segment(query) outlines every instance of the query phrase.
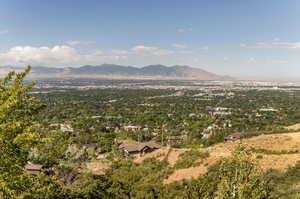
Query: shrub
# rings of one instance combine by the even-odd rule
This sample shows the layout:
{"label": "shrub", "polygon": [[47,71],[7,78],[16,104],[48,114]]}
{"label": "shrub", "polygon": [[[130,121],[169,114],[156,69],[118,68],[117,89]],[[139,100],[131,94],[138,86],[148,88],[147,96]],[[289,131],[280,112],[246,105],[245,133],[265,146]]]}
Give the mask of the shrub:
{"label": "shrub", "polygon": [[202,160],[210,156],[209,155],[209,154],[210,153],[197,150],[191,149],[193,150],[186,151],[179,155],[179,158],[174,167],[177,168],[188,168],[190,167],[199,165],[199,162],[196,162],[197,160],[202,159]]}

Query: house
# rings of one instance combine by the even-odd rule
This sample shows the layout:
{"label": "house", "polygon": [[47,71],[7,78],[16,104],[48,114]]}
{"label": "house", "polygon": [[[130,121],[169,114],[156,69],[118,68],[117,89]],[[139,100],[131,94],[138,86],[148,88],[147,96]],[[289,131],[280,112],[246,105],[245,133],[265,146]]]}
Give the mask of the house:
{"label": "house", "polygon": [[30,162],[28,162],[25,166],[25,168],[28,174],[36,175],[40,174],[41,171],[43,166],[39,164],[34,164]]}
{"label": "house", "polygon": [[108,155],[108,153],[98,153],[96,156],[96,160],[100,160],[105,159]]}
{"label": "house", "polygon": [[231,112],[219,111],[215,111],[217,112],[213,112],[213,115],[231,115]]}
{"label": "house", "polygon": [[60,125],[61,124],[53,123],[55,124],[50,124],[49,127],[50,130],[55,130],[59,129]]}
{"label": "house", "polygon": [[190,112],[189,117],[194,117],[198,115],[195,113],[191,113]]}
{"label": "house", "polygon": [[211,137],[213,134],[211,133],[202,133],[202,137],[203,139],[207,139]]}
{"label": "house", "polygon": [[205,129],[204,130],[203,132],[205,133],[210,132],[210,133],[214,131],[215,130],[220,129],[219,125],[215,124],[213,124],[209,126]]}
{"label": "house", "polygon": [[214,110],[217,111],[225,111],[230,110],[230,108],[224,107],[215,107]]}
{"label": "house", "polygon": [[60,124],[60,130],[64,132],[74,132],[74,130],[70,124]]}
{"label": "house", "polygon": [[160,148],[160,145],[157,143],[153,141],[148,141],[150,142],[145,142],[141,143],[137,142],[128,143],[124,143],[120,144],[119,148],[123,150],[126,157],[132,155],[138,155],[142,156],[146,153],[148,153]]}
{"label": "house", "polygon": [[167,136],[167,138],[166,138],[169,145],[172,144],[176,144],[181,142],[187,138],[187,136],[185,135],[181,135],[179,136]]}
{"label": "house", "polygon": [[74,130],[70,124],[60,124],[54,123],[56,124],[50,124],[49,127],[50,130],[60,130],[66,132],[74,132]]}
{"label": "house", "polygon": [[125,126],[122,128],[126,131],[137,131],[141,130],[142,127],[138,126]]}
{"label": "house", "polygon": [[103,117],[101,116],[95,115],[97,116],[93,116],[90,118],[94,119],[97,119]]}
{"label": "house", "polygon": [[242,134],[240,133],[234,133],[230,135],[226,137],[225,136],[225,141],[234,141],[242,138]]}
{"label": "house", "polygon": [[85,150],[89,148],[91,148],[95,150],[98,148],[98,144],[96,143],[90,143],[88,144],[84,144],[83,146],[83,150]]}
{"label": "house", "polygon": [[273,108],[262,108],[260,109],[259,110],[259,111],[264,112],[278,112],[278,110]]}

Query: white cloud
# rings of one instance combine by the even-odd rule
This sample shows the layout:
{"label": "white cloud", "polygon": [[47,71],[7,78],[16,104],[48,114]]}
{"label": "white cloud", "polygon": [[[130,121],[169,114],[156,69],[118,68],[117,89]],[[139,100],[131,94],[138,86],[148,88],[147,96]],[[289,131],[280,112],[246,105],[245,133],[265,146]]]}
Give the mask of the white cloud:
{"label": "white cloud", "polygon": [[[130,59],[135,59],[141,56],[161,56],[168,55],[178,52],[156,47],[152,47],[140,45],[135,46],[127,50],[119,50],[103,51],[98,49],[88,53],[84,53],[77,49],[71,46],[67,45],[59,45],[51,47],[43,46],[45,47],[25,46],[16,46],[6,50],[0,54],[0,66],[13,65],[20,66],[20,65],[24,66],[29,64],[35,66],[51,66],[55,67],[64,66],[77,66],[89,64],[94,65],[105,63],[119,63],[122,61]],[[180,53],[189,53],[187,52],[181,52],[177,51]]]}
{"label": "white cloud", "polygon": [[255,63],[256,61],[256,59],[252,57],[251,56],[248,60],[249,63]]}
{"label": "white cloud", "polygon": [[112,50],[112,52],[111,50],[112,54],[119,55],[126,55],[130,53],[126,50]]}
{"label": "white cloud", "polygon": [[194,29],[190,28],[179,28],[178,27],[177,32],[182,33],[186,32],[190,32]]}
{"label": "white cloud", "polygon": [[190,54],[195,53],[191,50],[179,50],[181,51],[176,51],[176,53],[183,54]]}
{"label": "white cloud", "polygon": [[101,50],[96,50],[94,53],[94,55],[104,55],[104,52]]}
{"label": "white cloud", "polygon": [[274,42],[268,43],[264,42],[260,42],[255,44],[250,45],[248,44],[240,44],[240,47],[245,48],[300,48],[300,42]]}
{"label": "white cloud", "polygon": [[286,60],[272,60],[269,62],[276,64],[285,64],[290,63]]}
{"label": "white cloud", "polygon": [[178,31],[176,32],[181,32],[179,33],[185,32],[185,29],[180,28],[176,30]]}
{"label": "white cloud", "polygon": [[224,61],[228,61],[229,59],[230,58],[226,56],[224,57],[223,58]]}
{"label": "white cloud", "polygon": [[176,43],[172,45],[172,46],[176,48],[181,49],[187,48],[188,47],[184,44],[180,44]]}
{"label": "white cloud", "polygon": [[9,32],[6,28],[5,30],[0,30],[0,35],[7,34]]}
{"label": "white cloud", "polygon": [[138,55],[147,56],[160,56],[172,54],[174,53],[173,51],[164,49],[161,49],[157,47],[149,47],[141,45],[137,45],[132,48],[131,49],[132,52]]}
{"label": "white cloud", "polygon": [[61,45],[63,46],[45,47],[19,46],[11,48],[5,52],[0,54],[0,63],[2,66],[9,65],[34,65],[57,66],[77,66],[87,64],[100,64],[106,62],[114,62],[128,58],[126,56],[106,55],[102,52],[104,51],[97,50],[93,52],[84,54],[73,48],[69,46]]}
{"label": "white cloud", "polygon": [[67,44],[73,46],[89,46],[94,45],[97,43],[93,41],[82,41],[76,40],[72,40],[70,41],[66,41]]}

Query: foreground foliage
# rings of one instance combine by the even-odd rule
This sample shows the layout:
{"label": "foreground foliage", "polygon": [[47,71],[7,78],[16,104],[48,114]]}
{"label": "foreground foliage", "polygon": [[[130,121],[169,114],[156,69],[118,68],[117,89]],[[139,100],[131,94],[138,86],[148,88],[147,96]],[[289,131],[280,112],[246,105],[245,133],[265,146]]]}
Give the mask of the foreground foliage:
{"label": "foreground foliage", "polygon": [[34,86],[34,81],[26,85],[23,85],[23,80],[30,70],[29,66],[24,72],[16,74],[15,72],[10,72],[0,83],[0,152],[1,156],[0,161],[0,194],[5,198],[15,198],[22,194],[23,191],[27,190],[33,182],[33,179],[24,172],[24,165],[26,164],[29,147],[39,139],[37,135],[32,132],[32,124],[33,120],[41,106],[37,106],[33,97],[26,95],[26,92]]}

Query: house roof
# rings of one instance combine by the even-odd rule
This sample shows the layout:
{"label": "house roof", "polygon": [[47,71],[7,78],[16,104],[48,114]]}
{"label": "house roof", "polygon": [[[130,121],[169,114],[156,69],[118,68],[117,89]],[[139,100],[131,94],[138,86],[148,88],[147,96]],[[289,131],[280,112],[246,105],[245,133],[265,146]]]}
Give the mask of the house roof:
{"label": "house roof", "polygon": [[224,138],[227,139],[240,138],[242,137],[242,134],[240,133],[234,133]]}
{"label": "house roof", "polygon": [[29,163],[25,165],[25,169],[28,170],[41,170],[43,166],[43,165],[38,164],[34,164],[29,162]]}
{"label": "house roof", "polygon": [[146,146],[150,147],[151,148],[156,148],[156,149],[160,148],[160,146],[157,142],[153,141],[150,141],[142,143],[143,144]]}
{"label": "house roof", "polygon": [[138,144],[124,144],[122,147],[123,149],[129,152],[133,152],[140,151],[142,149],[140,145]]}
{"label": "house roof", "polygon": [[168,136],[167,139],[172,140],[180,140],[184,139],[184,136]]}
{"label": "house roof", "polygon": [[146,147],[153,148],[151,149],[156,149],[160,148],[160,145],[157,143],[153,141],[148,141],[150,142],[146,142],[140,143],[136,142],[128,144],[123,143],[123,144],[120,145],[120,149],[121,148],[129,152],[134,152],[141,151]]}
{"label": "house roof", "polygon": [[231,135],[231,136],[236,137],[241,137],[243,135],[240,133],[234,133],[232,134]]}
{"label": "house roof", "polygon": [[98,146],[98,144],[96,143],[88,143],[90,144],[85,144],[84,143],[83,148],[90,148],[88,147],[97,148]]}

